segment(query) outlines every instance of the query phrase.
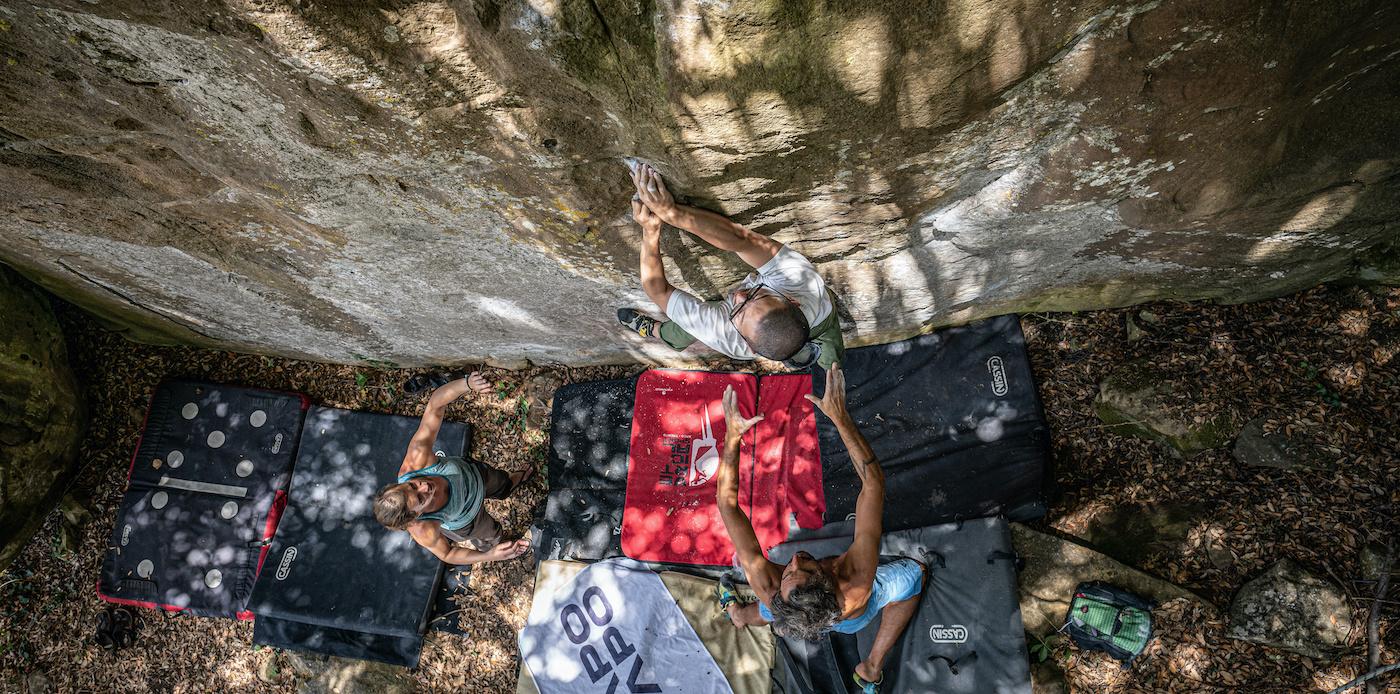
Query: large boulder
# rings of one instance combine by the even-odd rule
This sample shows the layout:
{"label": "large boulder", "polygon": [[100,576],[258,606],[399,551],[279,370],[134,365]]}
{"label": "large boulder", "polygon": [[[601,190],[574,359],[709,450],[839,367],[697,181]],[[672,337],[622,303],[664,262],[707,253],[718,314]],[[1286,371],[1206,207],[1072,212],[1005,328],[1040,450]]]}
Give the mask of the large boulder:
{"label": "large boulder", "polygon": [[[1084,309],[1160,299],[1251,300],[1363,272],[1400,224],[1400,181],[1392,136],[1400,127],[1399,7],[1384,0],[1078,2],[977,0],[828,3],[580,0],[228,3],[195,0],[32,1],[0,9],[0,209],[0,257],[46,287],[125,326],[132,336],[342,362],[414,364],[468,361],[600,363],[671,357],[667,347],[626,334],[613,323],[617,305],[649,306],[637,280],[639,231],[627,219],[630,189],[619,157],[653,161],[681,194],[808,253],[836,290],[851,344],[887,341],[944,324],[1013,311]],[[667,233],[663,248],[675,283],[709,297],[748,270],[741,262],[681,233]]]}
{"label": "large boulder", "polygon": [[7,268],[0,266],[0,570],[7,566],[58,501],[75,471],[79,443],[85,424],[85,408],[70,367],[64,337],[46,296]]}
{"label": "large boulder", "polygon": [[1262,575],[1242,586],[1233,599],[1229,613],[1231,637],[1289,651],[1314,658],[1332,657],[1345,647],[1353,629],[1353,614],[1344,591],[1332,581],[1316,576],[1287,558],[1278,562]]}
{"label": "large boulder", "polygon": [[1135,361],[1119,367],[1100,384],[1099,392],[1093,404],[1097,416],[1115,432],[1163,443],[1171,453],[1187,457],[1228,444],[1235,432],[1234,418],[1227,412],[1216,411],[1202,414],[1202,408],[1209,410],[1211,404],[1192,392],[1169,373],[1144,361]]}

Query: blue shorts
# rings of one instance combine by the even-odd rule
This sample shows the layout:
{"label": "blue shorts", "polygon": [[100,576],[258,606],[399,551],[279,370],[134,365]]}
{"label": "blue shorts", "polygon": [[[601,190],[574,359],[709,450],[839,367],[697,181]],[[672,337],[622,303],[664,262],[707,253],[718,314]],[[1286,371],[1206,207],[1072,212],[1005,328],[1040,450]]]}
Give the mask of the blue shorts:
{"label": "blue shorts", "polygon": [[[912,559],[904,558],[879,566],[872,586],[872,591],[864,611],[860,616],[839,622],[832,627],[832,631],[850,634],[856,633],[875,620],[881,609],[888,604],[905,600],[916,596],[921,592],[924,573],[923,565]],[[758,609],[760,615],[770,622],[774,621],[771,612],[761,600]]]}

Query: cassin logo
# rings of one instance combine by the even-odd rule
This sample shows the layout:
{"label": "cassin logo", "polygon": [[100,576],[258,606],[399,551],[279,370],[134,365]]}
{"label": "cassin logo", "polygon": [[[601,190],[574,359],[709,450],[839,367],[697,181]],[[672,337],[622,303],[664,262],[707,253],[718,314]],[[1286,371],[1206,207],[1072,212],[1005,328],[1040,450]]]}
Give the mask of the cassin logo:
{"label": "cassin logo", "polygon": [[992,389],[995,395],[1000,396],[1006,395],[1008,391],[1008,384],[1003,360],[998,356],[992,356],[987,361],[987,367],[991,377],[992,385]]}
{"label": "cassin logo", "polygon": [[279,431],[275,436],[273,445],[271,451],[274,454],[280,453],[280,449],[283,442],[283,435]]}
{"label": "cassin logo", "polygon": [[129,525],[125,525],[121,536],[120,545],[124,547],[128,545],[130,535],[132,530],[132,526],[128,524]]}
{"label": "cassin logo", "polygon": [[935,624],[930,627],[929,635],[931,640],[935,643],[966,643],[968,635],[968,630],[962,625],[946,625]]}
{"label": "cassin logo", "polygon": [[297,550],[295,546],[289,546],[284,552],[278,567],[276,575],[276,580],[285,580],[288,576],[290,572],[290,566],[297,556]]}

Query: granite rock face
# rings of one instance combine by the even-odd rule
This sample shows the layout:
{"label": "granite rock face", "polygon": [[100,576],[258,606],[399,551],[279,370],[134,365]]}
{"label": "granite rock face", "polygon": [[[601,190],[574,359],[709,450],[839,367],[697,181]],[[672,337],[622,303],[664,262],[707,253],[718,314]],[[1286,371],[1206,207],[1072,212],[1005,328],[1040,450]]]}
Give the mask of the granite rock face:
{"label": "granite rock face", "polygon": [[[729,214],[811,256],[843,298],[840,309],[851,344],[891,340],[944,324],[1012,311],[1095,308],[1165,298],[1241,301],[1276,295],[1331,279],[1384,277],[1400,218],[1395,134],[1400,122],[1400,8],[1380,0],[1221,3],[1208,0],[801,3],[692,0],[500,0],[354,3],[169,0],[41,1],[0,6],[0,253],[0,261],[147,340],[187,342],[331,361],[411,365],[468,361],[598,363],[671,358],[666,348],[625,335],[612,322],[617,305],[648,306],[637,280],[637,231],[626,216],[630,192],[620,156],[654,162],[684,198]],[[676,284],[711,297],[745,273],[739,262],[675,232],[663,245]]]}
{"label": "granite rock face", "polygon": [[0,266],[0,571],[8,565],[57,502],[75,472],[79,442],[85,426],[85,410],[69,363],[64,338],[46,296],[12,272]]}

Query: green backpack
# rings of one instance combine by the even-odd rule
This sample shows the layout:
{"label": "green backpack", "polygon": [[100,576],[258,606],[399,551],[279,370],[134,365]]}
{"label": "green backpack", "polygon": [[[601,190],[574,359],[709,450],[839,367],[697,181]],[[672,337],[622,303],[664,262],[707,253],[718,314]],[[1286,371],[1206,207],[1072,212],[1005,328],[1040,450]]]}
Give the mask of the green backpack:
{"label": "green backpack", "polygon": [[1097,582],[1080,584],[1076,589],[1063,629],[1080,648],[1087,651],[1102,651],[1123,662],[1126,668],[1145,649],[1152,637],[1151,610],[1155,603],[1109,585]]}

